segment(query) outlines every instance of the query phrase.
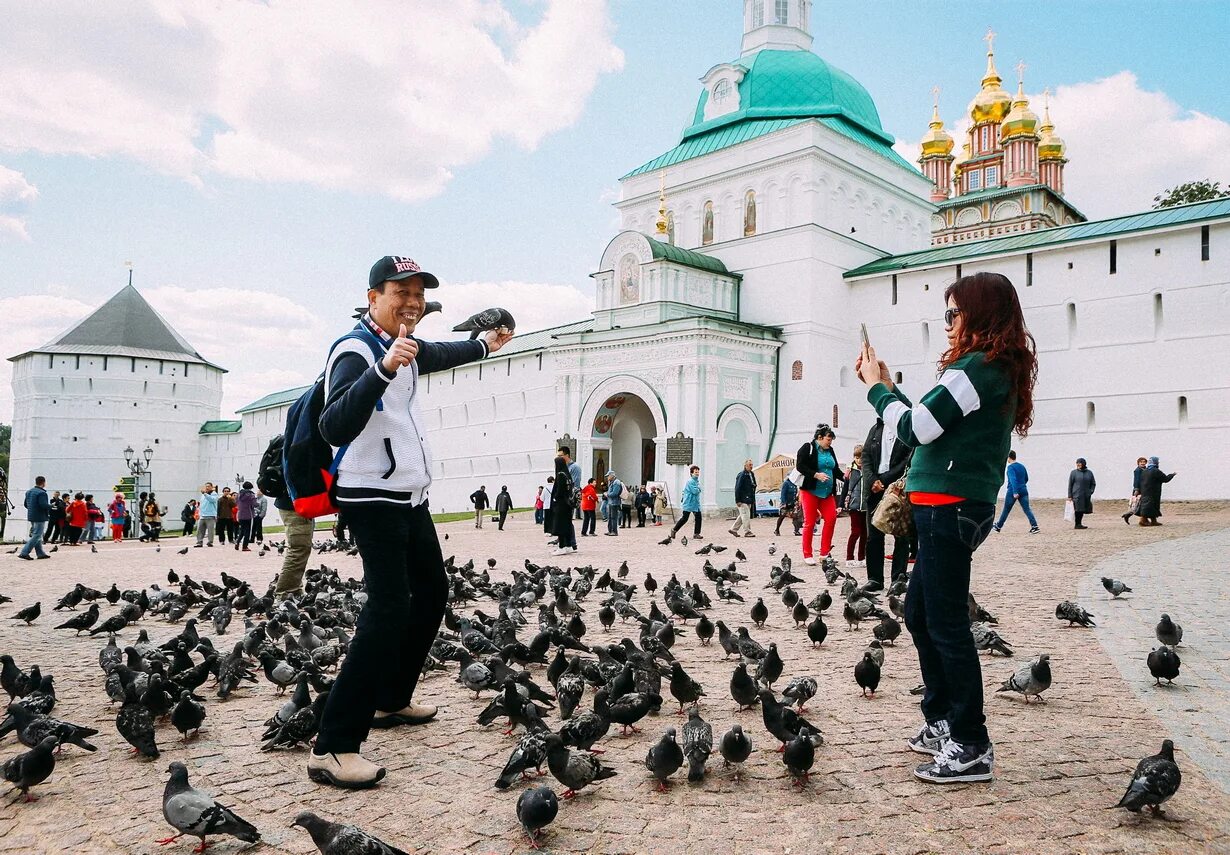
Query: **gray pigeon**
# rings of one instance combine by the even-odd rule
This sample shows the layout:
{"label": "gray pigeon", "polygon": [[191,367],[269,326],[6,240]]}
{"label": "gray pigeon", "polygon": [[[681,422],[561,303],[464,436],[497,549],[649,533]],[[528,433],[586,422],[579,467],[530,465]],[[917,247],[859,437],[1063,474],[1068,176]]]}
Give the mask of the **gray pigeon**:
{"label": "gray pigeon", "polygon": [[998,632],[985,623],[976,621],[969,624],[976,649],[980,651],[989,651],[993,654],[997,653],[1009,657],[1013,656],[1014,652],[1010,645],[1000,636]]}
{"label": "gray pigeon", "polygon": [[684,755],[676,740],[676,731],[674,727],[669,727],[658,742],[649,749],[645,761],[645,766],[657,780],[657,791],[666,792],[668,788],[667,779],[683,765]]}
{"label": "gray pigeon", "polygon": [[1050,687],[1052,678],[1049,662],[1049,654],[1041,653],[1024,665],[1004,682],[997,692],[1016,692],[1023,695],[1028,704],[1031,695],[1038,698],[1042,702],[1041,693]]}
{"label": "gray pigeon", "polygon": [[163,801],[163,814],[166,821],[179,832],[171,837],[157,841],[161,846],[170,843],[185,835],[200,837],[201,852],[205,848],[207,835],[231,835],[244,842],[255,843],[262,839],[259,831],[228,808],[219,803],[206,793],[190,786],[186,766],[177,760],[169,765],[170,777],[164,790]]}
{"label": "gray pigeon", "polygon": [[466,320],[453,327],[454,332],[470,331],[470,339],[475,339],[483,332],[496,329],[504,329],[510,332],[515,331],[516,323],[514,317],[505,309],[496,307],[483,310],[471,316]]}
{"label": "gray pigeon", "polygon": [[311,811],[301,811],[296,816],[291,825],[301,827],[309,833],[316,847],[322,855],[409,855],[403,850],[392,846],[351,824],[342,824],[325,820]]}
{"label": "gray pigeon", "polygon": [[1060,620],[1067,620],[1069,627],[1076,624],[1086,627],[1094,627],[1093,615],[1073,602],[1064,600],[1056,606],[1055,617]]}
{"label": "gray pigeon", "polygon": [[868,645],[864,652],[870,654],[876,665],[883,668],[885,652],[882,643],[877,639],[873,639]]}
{"label": "gray pigeon", "polygon": [[1142,759],[1137,766],[1131,782],[1120,801],[1114,807],[1121,807],[1138,814],[1142,808],[1147,807],[1157,816],[1164,815],[1161,805],[1176,793],[1181,783],[1181,773],[1174,759],[1173,742],[1169,739],[1165,739],[1158,754]]}
{"label": "gray pigeon", "polygon": [[1163,613],[1160,620],[1155,629],[1156,636],[1161,643],[1170,647],[1174,647],[1181,643],[1183,636],[1183,630],[1181,626],[1173,621],[1168,614]]}
{"label": "gray pigeon", "polygon": [[58,738],[53,735],[47,735],[29,751],[17,755],[5,761],[3,768],[4,778],[20,790],[26,803],[39,800],[28,793],[30,788],[47,780],[54,769],[56,761],[55,750],[58,744]]}
{"label": "gray pigeon", "polygon": [[1101,582],[1104,588],[1116,599],[1120,597],[1123,593],[1132,592],[1133,589],[1129,587],[1121,581],[1107,577],[1101,577]]}
{"label": "gray pigeon", "polygon": [[692,782],[702,781],[705,774],[705,765],[713,749],[713,735],[712,728],[700,715],[698,707],[694,705],[689,709],[689,720],[683,727],[683,752],[689,766],[688,780]]}
{"label": "gray pigeon", "polygon": [[735,767],[735,771],[733,776],[737,781],[740,777],[742,764],[748,759],[753,748],[751,740],[743,731],[741,725],[735,724],[722,738],[719,747],[725,765]]}
{"label": "gray pigeon", "polygon": [[559,810],[558,800],[553,790],[545,785],[524,790],[518,798],[516,808],[518,819],[529,841],[530,847],[536,850],[540,848],[539,840],[542,830],[554,820]]}
{"label": "gray pigeon", "polygon": [[785,744],[782,754],[782,759],[787,771],[794,779],[794,786],[800,789],[807,784],[811,767],[815,764],[815,748],[810,730],[805,724],[800,730],[796,738]]}
{"label": "gray pigeon", "polygon": [[583,788],[595,782],[612,777],[617,774],[615,770],[605,766],[591,753],[570,751],[557,734],[549,733],[545,738],[548,766],[553,776],[568,788],[561,796],[565,799],[571,799]]}
{"label": "gray pigeon", "polygon": [[805,676],[792,678],[782,692],[783,697],[789,698],[795,702],[797,710],[801,712],[805,710],[805,705],[817,693],[818,685],[816,678]]}

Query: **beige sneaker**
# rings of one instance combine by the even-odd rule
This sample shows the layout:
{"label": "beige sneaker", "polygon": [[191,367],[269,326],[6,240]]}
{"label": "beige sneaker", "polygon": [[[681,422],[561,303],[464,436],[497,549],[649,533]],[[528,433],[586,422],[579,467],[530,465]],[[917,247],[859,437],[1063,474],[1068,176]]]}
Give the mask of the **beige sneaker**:
{"label": "beige sneaker", "polygon": [[309,777],[313,782],[351,789],[360,789],[373,787],[386,775],[386,769],[367,760],[357,753],[347,753],[318,755],[311,750],[307,767]]}
{"label": "beige sneaker", "polygon": [[434,719],[438,712],[438,708],[433,705],[425,705],[412,702],[401,710],[394,712],[376,711],[371,727],[378,729],[386,729],[404,725],[419,725],[424,724]]}

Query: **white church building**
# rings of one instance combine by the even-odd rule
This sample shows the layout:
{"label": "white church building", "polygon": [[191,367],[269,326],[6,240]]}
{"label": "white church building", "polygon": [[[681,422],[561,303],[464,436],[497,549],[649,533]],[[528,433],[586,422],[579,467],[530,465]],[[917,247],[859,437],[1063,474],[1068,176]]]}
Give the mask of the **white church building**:
{"label": "white church building", "polygon": [[[1020,85],[1015,99],[1003,91],[990,46],[982,86],[969,107],[972,124],[959,155],[937,112],[922,142],[921,171],[898,155],[869,94],[854,78],[811,51],[810,0],[745,0],[743,50],[705,72],[688,126],[676,146],[620,178],[622,227],[597,261],[593,313],[560,326],[522,334],[485,362],[425,378],[423,407],[434,452],[433,510],[460,511],[476,486],[509,487],[517,505],[529,505],[560,441],[570,444],[587,478],[613,468],[626,483],[662,482],[677,497],[691,461],[702,466],[703,502],[710,511],[733,506],[733,480],[743,462],[793,454],[821,421],[834,426],[843,465],[875,417],[852,370],[860,322],[908,395],[928,390],[944,343],[943,288],[959,276],[985,270],[1006,274],[1016,286],[1041,357],[1034,429],[1016,444],[1036,497],[1063,497],[1075,457],[1085,457],[1099,478],[1098,499],[1126,497],[1137,456],[1159,455],[1164,469],[1181,471],[1164,494],[1171,499],[1228,498],[1230,489],[1212,461],[1224,457],[1230,421],[1230,329],[1230,198],[1090,222],[1062,195],[1066,148],[1049,117],[1034,115]],[[108,490],[122,471],[115,461],[124,444],[158,449],[155,488],[165,503],[182,505],[200,481],[255,477],[258,458],[302,389],[274,392],[220,421],[222,369],[200,356],[128,287],[79,325],[46,346],[14,357],[13,489],[19,492],[37,472],[49,476],[49,488]],[[1199,377],[1180,366],[1210,366]]]}

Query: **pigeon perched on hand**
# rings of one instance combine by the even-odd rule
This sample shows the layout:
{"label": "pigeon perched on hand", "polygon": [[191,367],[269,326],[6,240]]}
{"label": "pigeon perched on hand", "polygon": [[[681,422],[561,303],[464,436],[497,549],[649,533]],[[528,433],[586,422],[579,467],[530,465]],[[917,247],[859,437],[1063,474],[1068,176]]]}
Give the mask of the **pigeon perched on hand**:
{"label": "pigeon perched on hand", "polygon": [[539,838],[543,829],[553,821],[558,814],[559,806],[558,800],[553,790],[545,785],[524,790],[518,798],[516,805],[518,819],[529,841],[530,847],[536,850],[540,848]]}
{"label": "pigeon perched on hand", "polygon": [[1101,582],[1104,588],[1116,599],[1120,597],[1123,593],[1132,592],[1133,589],[1129,587],[1121,581],[1107,577],[1101,577]]}
{"label": "pigeon perched on hand", "polygon": [[453,327],[454,332],[470,331],[470,339],[475,339],[483,332],[491,330],[502,330],[512,333],[517,325],[514,318],[508,310],[496,307],[486,309],[472,315],[466,320]]}
{"label": "pigeon perched on hand", "polygon": [[324,855],[409,855],[403,850],[392,846],[351,824],[344,824],[328,821],[310,811],[300,811],[292,822],[292,827],[301,827],[309,833],[318,851]]}
{"label": "pigeon perched on hand", "polygon": [[198,851],[205,851],[207,835],[230,835],[248,843],[255,843],[261,840],[260,832],[252,825],[202,791],[193,788],[189,783],[187,768],[183,763],[176,761],[169,765],[170,778],[164,790],[163,801],[163,814],[166,821],[179,832],[171,837],[157,841],[161,846],[173,842],[186,835],[199,837],[201,841]]}
{"label": "pigeon perched on hand", "polygon": [[1138,814],[1142,808],[1147,807],[1157,816],[1164,815],[1161,805],[1176,793],[1181,783],[1181,773],[1174,759],[1172,739],[1165,739],[1158,754],[1143,759],[1138,763],[1129,786],[1115,808],[1121,807]]}
{"label": "pigeon perched on hand", "polygon": [[1052,678],[1049,662],[1049,654],[1043,653],[1037,655],[1034,659],[1024,665],[1003,683],[997,692],[1016,692],[1023,695],[1027,704],[1031,695],[1037,698],[1042,703],[1041,693],[1050,687]]}

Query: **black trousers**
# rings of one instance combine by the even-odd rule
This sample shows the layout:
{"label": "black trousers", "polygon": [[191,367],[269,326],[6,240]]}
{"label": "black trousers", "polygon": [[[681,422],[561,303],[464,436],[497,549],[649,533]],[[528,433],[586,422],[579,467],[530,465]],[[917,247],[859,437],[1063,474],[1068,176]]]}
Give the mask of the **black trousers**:
{"label": "black trousers", "polygon": [[396,712],[410,703],[424,664],[444,614],[448,593],[448,584],[439,543],[427,503],[412,508],[375,502],[357,505],[347,511],[347,520],[362,557],[367,597],[347,654],[325,706],[315,750],[318,754],[357,752],[367,737],[375,711]]}
{"label": "black trousers", "polygon": [[621,527],[627,528],[631,526],[632,511],[632,507],[629,505],[621,505]]}
{"label": "black trousers", "polygon": [[[867,514],[865,558],[868,582],[878,582],[883,587],[885,586],[884,571],[886,534],[871,524],[871,519],[879,503],[881,494],[869,494],[871,498]],[[911,549],[911,538],[894,538],[890,583],[907,574]]]}
{"label": "black trousers", "polygon": [[508,513],[507,509],[503,509],[499,511],[498,520],[498,529],[503,531],[504,524]]}
{"label": "black trousers", "polygon": [[252,519],[252,540],[263,542],[263,517],[257,516]]}
{"label": "black trousers", "polygon": [[644,527],[646,522],[646,508],[643,506],[637,506],[636,509],[637,523],[637,527]]}
{"label": "black trousers", "polygon": [[582,536],[593,535],[596,533],[596,510],[583,510]]}
{"label": "black trousers", "polygon": [[683,511],[681,515],[672,530],[672,537],[676,535],[690,517],[694,517],[694,537],[700,537],[701,533],[702,516],[699,512]]}
{"label": "black trousers", "polygon": [[238,532],[235,538],[235,548],[238,549],[242,546],[243,548],[247,549],[252,540],[252,520],[248,519],[240,519],[238,522]]}

